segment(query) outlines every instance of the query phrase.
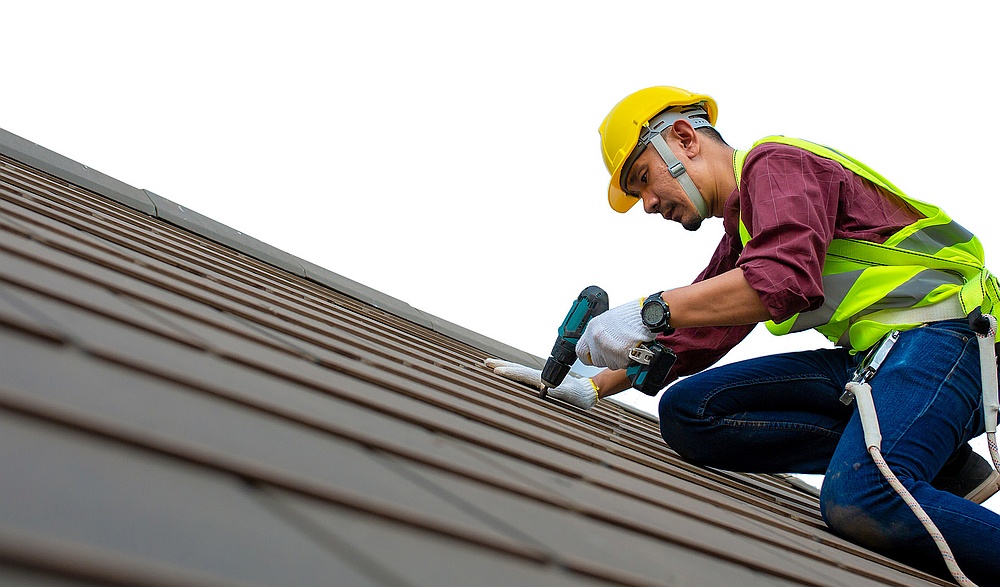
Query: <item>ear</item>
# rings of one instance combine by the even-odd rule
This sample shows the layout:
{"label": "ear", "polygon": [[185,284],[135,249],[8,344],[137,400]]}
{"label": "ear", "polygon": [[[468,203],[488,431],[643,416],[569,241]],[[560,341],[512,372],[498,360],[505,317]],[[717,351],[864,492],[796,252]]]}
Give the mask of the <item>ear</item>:
{"label": "ear", "polygon": [[700,153],[700,137],[688,120],[680,119],[675,121],[671,128],[671,132],[677,139],[681,148],[690,160]]}

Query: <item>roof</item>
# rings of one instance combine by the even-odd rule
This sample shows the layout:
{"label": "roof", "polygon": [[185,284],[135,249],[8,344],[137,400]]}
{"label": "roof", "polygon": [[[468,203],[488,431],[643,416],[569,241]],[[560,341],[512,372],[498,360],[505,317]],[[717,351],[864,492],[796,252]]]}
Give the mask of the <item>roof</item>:
{"label": "roof", "polygon": [[129,186],[4,131],[0,131],[0,507],[0,579],[1,583],[192,585],[909,585],[947,584],[837,538],[824,528],[815,491],[791,477],[732,473],[688,465],[664,444],[651,417],[609,400],[589,412],[537,396],[535,391],[494,376],[481,362],[490,355],[539,366],[543,360],[433,316],[235,231],[146,190]]}

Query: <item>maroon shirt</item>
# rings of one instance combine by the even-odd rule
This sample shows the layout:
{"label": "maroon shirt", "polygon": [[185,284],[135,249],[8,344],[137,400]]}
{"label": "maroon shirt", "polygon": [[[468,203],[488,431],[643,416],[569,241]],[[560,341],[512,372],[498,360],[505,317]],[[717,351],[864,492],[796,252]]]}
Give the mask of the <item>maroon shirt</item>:
{"label": "maroon shirt", "polygon": [[[897,231],[923,216],[897,197],[882,190],[833,161],[796,147],[774,143],[766,143],[753,149],[746,158],[739,187],[727,198],[723,218],[725,234],[707,266],[694,282],[701,281],[739,267],[773,319],[779,323],[798,313],[819,308],[823,304],[822,269],[829,244],[833,238],[852,238],[881,243]],[[749,334],[755,324],[738,326],[682,328],[671,335],[658,337],[678,355],[670,379],[698,372],[712,365]],[[741,216],[752,238],[743,248],[739,234],[739,220]]]}

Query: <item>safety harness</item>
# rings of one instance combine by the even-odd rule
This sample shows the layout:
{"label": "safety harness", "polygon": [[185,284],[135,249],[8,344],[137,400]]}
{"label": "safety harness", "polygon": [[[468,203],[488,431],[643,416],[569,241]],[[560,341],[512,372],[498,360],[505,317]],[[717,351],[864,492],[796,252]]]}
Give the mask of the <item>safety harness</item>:
{"label": "safety harness", "polygon": [[[825,304],[820,310],[795,316],[779,324],[769,322],[767,326],[776,335],[815,327],[835,343],[851,347],[853,351],[869,350],[840,398],[845,405],[856,399],[868,451],[883,476],[928,531],[952,575],[960,585],[975,586],[960,569],[946,540],[926,513],[889,468],[881,454],[881,436],[870,383],[902,331],[937,321],[966,318],[977,335],[980,360],[985,428],[993,465],[1000,472],[996,433],[999,409],[996,345],[997,319],[990,313],[1000,300],[999,281],[984,268],[984,253],[977,238],[952,221],[940,209],[911,198],[869,167],[831,148],[802,140],[772,135],[754,144],[779,143],[798,147],[832,160],[906,202],[925,216],[880,244],[850,239],[833,239],[823,268]],[[734,172],[739,187],[743,165],[749,150],[734,153]],[[752,238],[741,217],[739,227],[743,246]]]}
{"label": "safety harness", "polygon": [[[923,215],[921,219],[901,229],[881,244],[856,239],[836,238],[829,245],[823,269],[824,306],[816,310],[795,315],[780,323],[767,322],[768,330],[778,335],[815,328],[835,344],[851,347],[856,353],[870,348],[892,330],[906,330],[930,321],[967,316],[978,306],[985,313],[993,312],[993,304],[1000,300],[1000,288],[995,277],[985,269],[985,254],[979,239],[955,222],[939,208],[908,196],[885,178],[859,161],[830,148],[807,141],[779,136],[771,136],[759,141],[748,151],[735,151],[734,170],[738,187],[746,157],[753,148],[766,143],[780,143],[800,148],[836,162],[848,170],[898,198]],[[897,311],[931,307],[957,295],[961,305],[960,314],[941,319],[939,310],[930,311],[931,319],[915,313],[902,314]],[[741,242],[745,247],[752,237],[741,217],[739,227]]]}

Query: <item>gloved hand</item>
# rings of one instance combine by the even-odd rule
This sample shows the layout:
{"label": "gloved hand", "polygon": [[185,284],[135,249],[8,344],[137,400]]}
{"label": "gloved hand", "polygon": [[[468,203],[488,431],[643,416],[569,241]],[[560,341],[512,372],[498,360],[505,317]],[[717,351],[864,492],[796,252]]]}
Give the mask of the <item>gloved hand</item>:
{"label": "gloved hand", "polygon": [[615,369],[626,369],[630,363],[629,351],[640,344],[654,340],[655,336],[641,321],[641,308],[644,297],[616,307],[591,319],[576,346],[576,354],[584,364]]}
{"label": "gloved hand", "polygon": [[[591,378],[578,377],[570,372],[559,386],[548,390],[548,396],[556,398],[586,410],[591,408],[598,402],[598,389]],[[488,358],[483,363],[502,377],[540,389],[542,388],[541,371],[515,363],[498,359]]]}

